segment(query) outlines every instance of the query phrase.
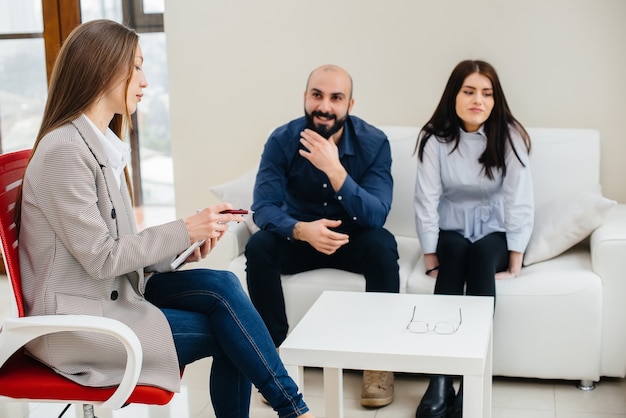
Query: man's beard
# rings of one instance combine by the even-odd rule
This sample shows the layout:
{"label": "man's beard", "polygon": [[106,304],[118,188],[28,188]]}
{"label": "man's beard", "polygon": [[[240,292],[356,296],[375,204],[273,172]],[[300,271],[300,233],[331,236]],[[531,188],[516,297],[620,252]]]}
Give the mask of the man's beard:
{"label": "man's beard", "polygon": [[[308,113],[305,108],[306,127],[316,132],[326,139],[329,139],[333,135],[343,128],[347,119],[347,113],[342,119],[337,119],[336,115],[330,113],[326,113],[318,111],[313,111],[312,113]],[[322,117],[326,118],[330,121],[334,119],[334,123],[329,125],[321,124],[315,124],[313,117]]]}

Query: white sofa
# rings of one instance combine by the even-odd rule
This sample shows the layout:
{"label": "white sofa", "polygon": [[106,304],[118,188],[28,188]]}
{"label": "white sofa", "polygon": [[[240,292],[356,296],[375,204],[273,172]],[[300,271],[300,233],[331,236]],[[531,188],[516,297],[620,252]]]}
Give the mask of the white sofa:
{"label": "white sofa", "polygon": [[[603,376],[624,377],[626,370],[626,205],[617,205],[599,194],[600,152],[600,135],[596,130],[530,128],[529,132],[532,140],[531,165],[534,183],[536,212],[535,227],[527,255],[533,264],[523,268],[519,278],[497,281],[497,302],[494,320],[494,340],[493,375],[533,378],[578,380],[582,387],[590,387]],[[424,274],[423,258],[415,230],[413,204],[416,158],[413,154],[418,127],[389,126],[380,128],[389,136],[393,155],[394,201],[385,226],[396,236],[400,257],[401,292],[432,294],[435,281]],[[325,269],[282,277],[288,319],[292,328],[324,290],[341,290],[364,291],[363,276],[341,271]],[[245,244],[255,226],[249,222],[232,226],[214,251],[213,260],[235,272],[245,287]],[[250,207],[255,169],[237,179],[211,188],[218,197],[239,207]]]}

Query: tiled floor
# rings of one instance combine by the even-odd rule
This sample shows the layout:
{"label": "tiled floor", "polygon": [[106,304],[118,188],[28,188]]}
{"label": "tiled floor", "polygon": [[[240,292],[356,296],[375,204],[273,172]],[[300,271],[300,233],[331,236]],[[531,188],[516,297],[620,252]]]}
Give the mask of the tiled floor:
{"label": "tiled floor", "polygon": [[[493,418],[519,418],[523,417],[546,418],[626,418],[626,379],[602,379],[595,390],[588,392],[579,391],[573,382],[514,379],[495,377],[493,387]],[[96,410],[96,415],[100,418],[214,418],[208,391],[208,377],[211,360],[205,359],[188,366],[184,374],[183,389],[168,405],[159,407],[140,405],[131,405],[118,411]],[[354,371],[344,371],[344,405],[346,418],[411,418],[415,416],[415,409],[427,385],[427,377],[420,375],[396,374],[395,400],[391,405],[377,410],[362,408],[359,403],[361,373]],[[0,399],[0,418],[43,418],[58,417],[64,405],[19,402]],[[324,416],[324,404],[322,385],[322,372],[318,369],[306,369],[304,392],[306,400],[318,418]],[[277,417],[271,408],[261,402],[257,395],[253,393],[250,417],[255,418]],[[0,276],[0,319],[8,314],[8,284],[5,276]],[[82,418],[82,409],[76,405],[64,415],[68,418]]]}
{"label": "tiled floor", "polygon": [[[493,418],[626,418],[626,379],[602,379],[595,390],[587,392],[576,389],[575,382],[517,379],[495,377],[493,385]],[[215,418],[208,393],[208,378],[211,360],[205,359],[188,366],[185,371],[182,391],[166,406],[131,405],[118,411],[96,410],[97,418]],[[428,382],[428,378],[420,375],[396,374],[395,399],[391,405],[380,409],[365,409],[359,405],[361,374],[355,371],[344,371],[344,402],[345,418],[411,418],[415,416],[415,410]],[[0,398],[0,418],[53,418],[60,414],[64,406],[60,404],[17,402]],[[318,418],[324,417],[323,380],[321,369],[306,369],[304,391],[305,399]],[[262,403],[258,395],[252,394],[251,418],[264,418],[277,417],[271,408]],[[0,320],[8,314],[8,284],[5,276],[0,276]],[[82,410],[80,406],[71,407],[64,416],[68,418],[82,418]],[[154,223],[146,219],[147,224]],[[164,216],[171,216],[169,212]]]}
{"label": "tiled floor", "polygon": [[[626,418],[626,382],[622,379],[603,379],[593,392],[581,392],[570,382],[541,381],[495,378],[493,388],[493,418]],[[195,363],[186,369],[183,390],[166,406],[131,405],[118,411],[95,410],[98,418],[214,418],[208,394],[208,371],[210,367],[210,358]],[[344,376],[345,392],[344,407],[346,418],[411,418],[415,416],[415,409],[427,384],[427,377],[412,375],[396,375],[396,400],[389,406],[376,410],[365,409],[359,405],[359,398],[361,377],[359,372],[345,371]],[[64,406],[59,404],[22,403],[0,400],[0,417],[13,418],[27,417],[32,418],[49,418],[58,416]],[[317,417],[324,417],[324,401],[322,396],[322,372],[318,369],[306,369],[305,374],[305,398]],[[262,403],[257,395],[253,394],[250,418],[268,418],[277,416],[269,406]],[[69,418],[82,418],[80,405],[69,409],[65,416]]]}

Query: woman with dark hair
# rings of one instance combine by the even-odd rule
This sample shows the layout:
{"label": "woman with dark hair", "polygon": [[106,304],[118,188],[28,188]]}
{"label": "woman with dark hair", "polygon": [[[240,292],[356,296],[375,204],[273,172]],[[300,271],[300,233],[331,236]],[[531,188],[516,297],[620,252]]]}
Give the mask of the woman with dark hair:
{"label": "woman with dark hair", "polygon": [[[210,383],[211,400],[217,417],[249,417],[251,382],[258,388],[280,417],[313,417],[280,360],[266,327],[232,272],[203,269],[172,271],[171,261],[193,243],[205,240],[186,261],[198,261],[209,253],[227,229],[230,222],[243,220],[241,216],[222,212],[233,207],[227,203],[220,203],[187,217],[137,232],[126,166],[130,158],[130,148],[122,140],[147,84],[142,68],[143,58],[137,34],[129,28],[109,20],[95,20],[78,26],[65,41],[54,66],[42,122],[24,178],[17,211],[19,230],[19,260],[27,315],[84,314],[114,318],[126,324],[137,334],[143,348],[143,361],[138,383],[176,391],[180,389],[180,368],[206,356],[213,356]],[[124,372],[126,357],[122,344],[108,336],[83,332],[49,334],[32,341],[26,347],[30,354],[69,379],[87,386],[111,386],[119,384]]]}
{"label": "woman with dark hair", "polygon": [[[424,255],[426,274],[436,279],[435,294],[493,296],[495,301],[495,280],[516,277],[520,274],[523,256],[532,231],[534,210],[532,181],[529,166],[530,138],[523,126],[514,118],[508,106],[495,69],[488,62],[467,60],[459,63],[452,72],[440,101],[433,115],[419,133],[417,147],[418,163],[414,203],[417,232]],[[452,376],[433,376],[416,412],[416,418],[461,417],[463,396],[462,383],[456,396],[453,386]]]}

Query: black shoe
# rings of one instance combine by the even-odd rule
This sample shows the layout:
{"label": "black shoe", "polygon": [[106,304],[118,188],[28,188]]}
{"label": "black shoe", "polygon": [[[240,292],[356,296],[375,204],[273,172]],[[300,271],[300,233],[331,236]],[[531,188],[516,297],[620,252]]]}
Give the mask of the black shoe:
{"label": "black shoe", "polygon": [[448,411],[455,399],[455,393],[452,382],[452,376],[436,375],[431,377],[429,385],[416,411],[416,418],[447,418]]}
{"label": "black shoe", "polygon": [[460,387],[452,405],[449,414],[449,418],[462,418],[463,400],[463,382],[461,378]]}

